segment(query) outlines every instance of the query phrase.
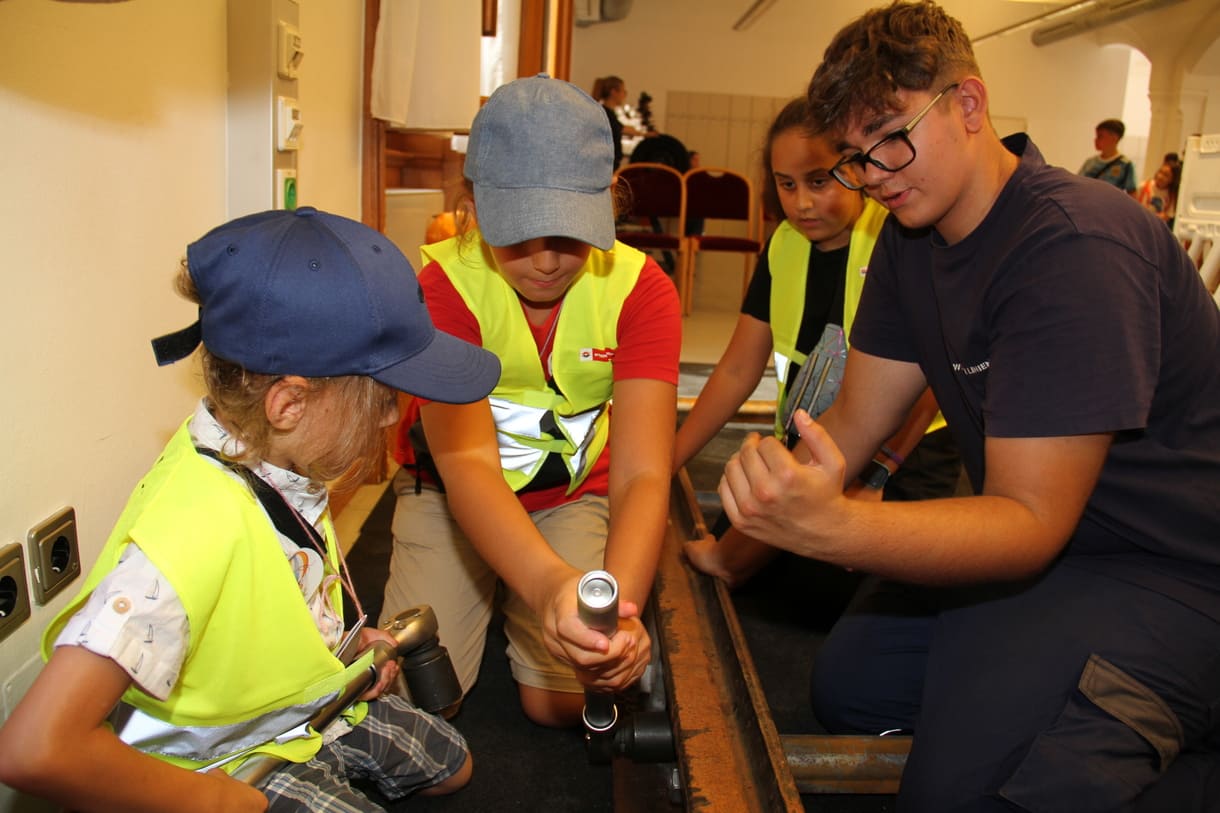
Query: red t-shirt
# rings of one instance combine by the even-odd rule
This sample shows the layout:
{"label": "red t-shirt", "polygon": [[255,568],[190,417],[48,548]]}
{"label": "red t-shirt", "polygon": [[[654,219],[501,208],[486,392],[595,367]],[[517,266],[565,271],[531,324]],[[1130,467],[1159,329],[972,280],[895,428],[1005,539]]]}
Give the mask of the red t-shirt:
{"label": "red t-shirt", "polygon": [[[681,320],[680,303],[673,283],[653,259],[647,258],[634,287],[625,299],[616,330],[618,345],[612,363],[614,381],[641,378],[660,380],[677,386],[681,339]],[[437,328],[458,338],[483,346],[478,321],[438,263],[431,262],[420,271],[419,278],[430,314]],[[565,486],[520,493],[519,498],[528,512],[568,502],[584,494],[608,494],[610,448],[608,443],[589,475],[570,496]],[[412,408],[402,421],[395,456],[401,463],[411,461],[411,449],[405,433],[418,418],[418,406],[426,401],[416,398]],[[558,312],[557,307],[545,324],[530,327],[541,354],[547,337]]]}

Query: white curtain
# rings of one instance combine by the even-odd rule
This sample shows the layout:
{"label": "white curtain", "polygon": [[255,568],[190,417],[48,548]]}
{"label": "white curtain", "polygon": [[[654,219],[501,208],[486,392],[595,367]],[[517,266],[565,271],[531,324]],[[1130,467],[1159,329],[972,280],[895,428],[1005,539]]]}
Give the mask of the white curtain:
{"label": "white curtain", "polygon": [[381,0],[380,16],[375,39],[370,111],[376,117],[402,128],[447,131],[467,129],[478,109],[480,92],[481,0]]}
{"label": "white curtain", "polygon": [[520,0],[498,0],[496,36],[482,38],[482,66],[481,95],[488,98],[499,86],[516,78],[517,72],[520,18]]}

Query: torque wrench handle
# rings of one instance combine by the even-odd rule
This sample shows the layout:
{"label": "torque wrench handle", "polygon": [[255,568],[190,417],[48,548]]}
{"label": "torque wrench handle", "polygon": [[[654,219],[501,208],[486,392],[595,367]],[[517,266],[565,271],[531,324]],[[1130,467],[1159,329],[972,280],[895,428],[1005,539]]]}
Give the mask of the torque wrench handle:
{"label": "torque wrench handle", "polygon": [[[595,570],[585,573],[578,585],[578,614],[581,620],[587,626],[611,637],[617,628],[619,591],[617,583],[612,574],[603,570]],[[615,726],[618,716],[617,708],[612,695],[586,690],[583,716],[586,727],[590,732],[607,732]]]}
{"label": "torque wrench handle", "polygon": [[584,624],[610,637],[617,629],[619,588],[615,579],[609,572],[602,570],[594,570],[586,573],[581,579],[578,585],[578,614]]}

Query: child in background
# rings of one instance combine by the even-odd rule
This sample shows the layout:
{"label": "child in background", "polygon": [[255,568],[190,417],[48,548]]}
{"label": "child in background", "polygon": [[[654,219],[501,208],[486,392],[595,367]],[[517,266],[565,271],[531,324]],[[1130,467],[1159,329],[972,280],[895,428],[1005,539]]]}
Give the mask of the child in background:
{"label": "child in background", "polygon": [[[760,256],[730,342],[676,436],[674,470],[686,464],[724,427],[760,382],[772,353],[779,386],[775,435],[784,440],[791,415],[798,407],[816,416],[834,400],[846,357],[849,333],[874,244],[887,212],[873,201],[838,184],[829,172],[838,158],[830,139],[807,131],[808,105],[804,97],[790,101],[773,122],[764,142],[764,201],[771,216],[782,220]],[[853,487],[863,496],[879,496],[883,487],[886,499],[919,499],[952,495],[961,469],[955,447],[928,392],[901,431],[880,450],[866,480]],[[687,544],[685,552],[694,566],[735,586],[767,562],[776,550],[743,537],[722,520],[709,536]]]}
{"label": "child in background", "polygon": [[[640,677],[649,659],[650,640],[637,615],[648,597],[666,524],[680,348],[680,308],[675,287],[656,263],[635,249],[616,242],[611,184],[614,152],[610,125],[598,102],[568,83],[541,75],[508,83],[494,93],[473,121],[463,173],[472,185],[477,229],[423,249],[426,263],[419,276],[437,327],[497,353],[504,369],[490,400],[462,406],[426,401],[400,425],[418,463],[396,474],[395,544],[385,593],[384,618],[421,602],[433,607],[464,691],[469,691],[477,676],[499,581],[506,587],[503,609],[511,668],[526,716],[540,724],[559,727],[579,724],[585,690],[624,690]],[[576,583],[590,569],[608,569],[621,589],[619,630],[609,638],[585,626],[577,617]]]}
{"label": "child in background", "polygon": [[[383,428],[397,420],[396,390],[461,402],[484,398],[499,373],[494,356],[433,329],[409,263],[386,237],[356,222],[307,208],[250,215],[218,227],[190,246],[177,286],[199,306],[199,321],[152,344],[161,365],[185,358],[201,343],[206,394],[136,489],[77,598],[51,623],[42,640],[47,665],[0,733],[0,780],[76,810],[366,811],[380,808],[347,783],[352,775],[370,781],[388,798],[451,792],[467,783],[472,767],[463,738],[447,723],[384,691],[399,671],[391,660],[367,694],[323,735],[311,729],[296,730],[371,663],[342,646],[358,628],[358,652],[390,634],[361,624],[345,635],[341,593],[347,582],[329,513],[325,483],[372,457]],[[227,775],[260,753],[288,760],[255,788]]]}
{"label": "child in background", "polygon": [[1098,150],[1098,154],[1087,159],[1077,174],[1100,180],[1130,194],[1134,194],[1136,186],[1134,163],[1118,151],[1118,145],[1125,133],[1125,124],[1119,119],[1106,119],[1099,123],[1095,129],[1094,147]]}
{"label": "child in background", "polygon": [[1172,225],[1176,210],[1177,196],[1181,178],[1181,163],[1168,157],[1152,178],[1144,182],[1136,191],[1136,200],[1168,224]]}

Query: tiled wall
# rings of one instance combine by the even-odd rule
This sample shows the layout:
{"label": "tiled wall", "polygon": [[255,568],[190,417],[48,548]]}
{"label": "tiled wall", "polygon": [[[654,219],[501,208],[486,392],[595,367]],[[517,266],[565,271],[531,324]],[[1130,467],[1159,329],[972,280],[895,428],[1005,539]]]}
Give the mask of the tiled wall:
{"label": "tiled wall", "polygon": [[[687,148],[698,152],[702,166],[731,169],[747,176],[754,185],[756,198],[761,192],[761,150],[767,130],[788,98],[672,91],[667,96],[665,121],[661,129],[679,139]],[[694,307],[698,310],[739,310],[745,266],[740,254],[702,254],[697,259],[694,288]],[[740,224],[713,224],[708,225],[708,232],[745,234]]]}
{"label": "tiled wall", "polygon": [[688,148],[699,152],[703,166],[723,167],[744,173],[756,182],[759,176],[762,143],[769,126],[788,99],[784,98],[672,91],[667,95],[665,131],[681,140]]}

